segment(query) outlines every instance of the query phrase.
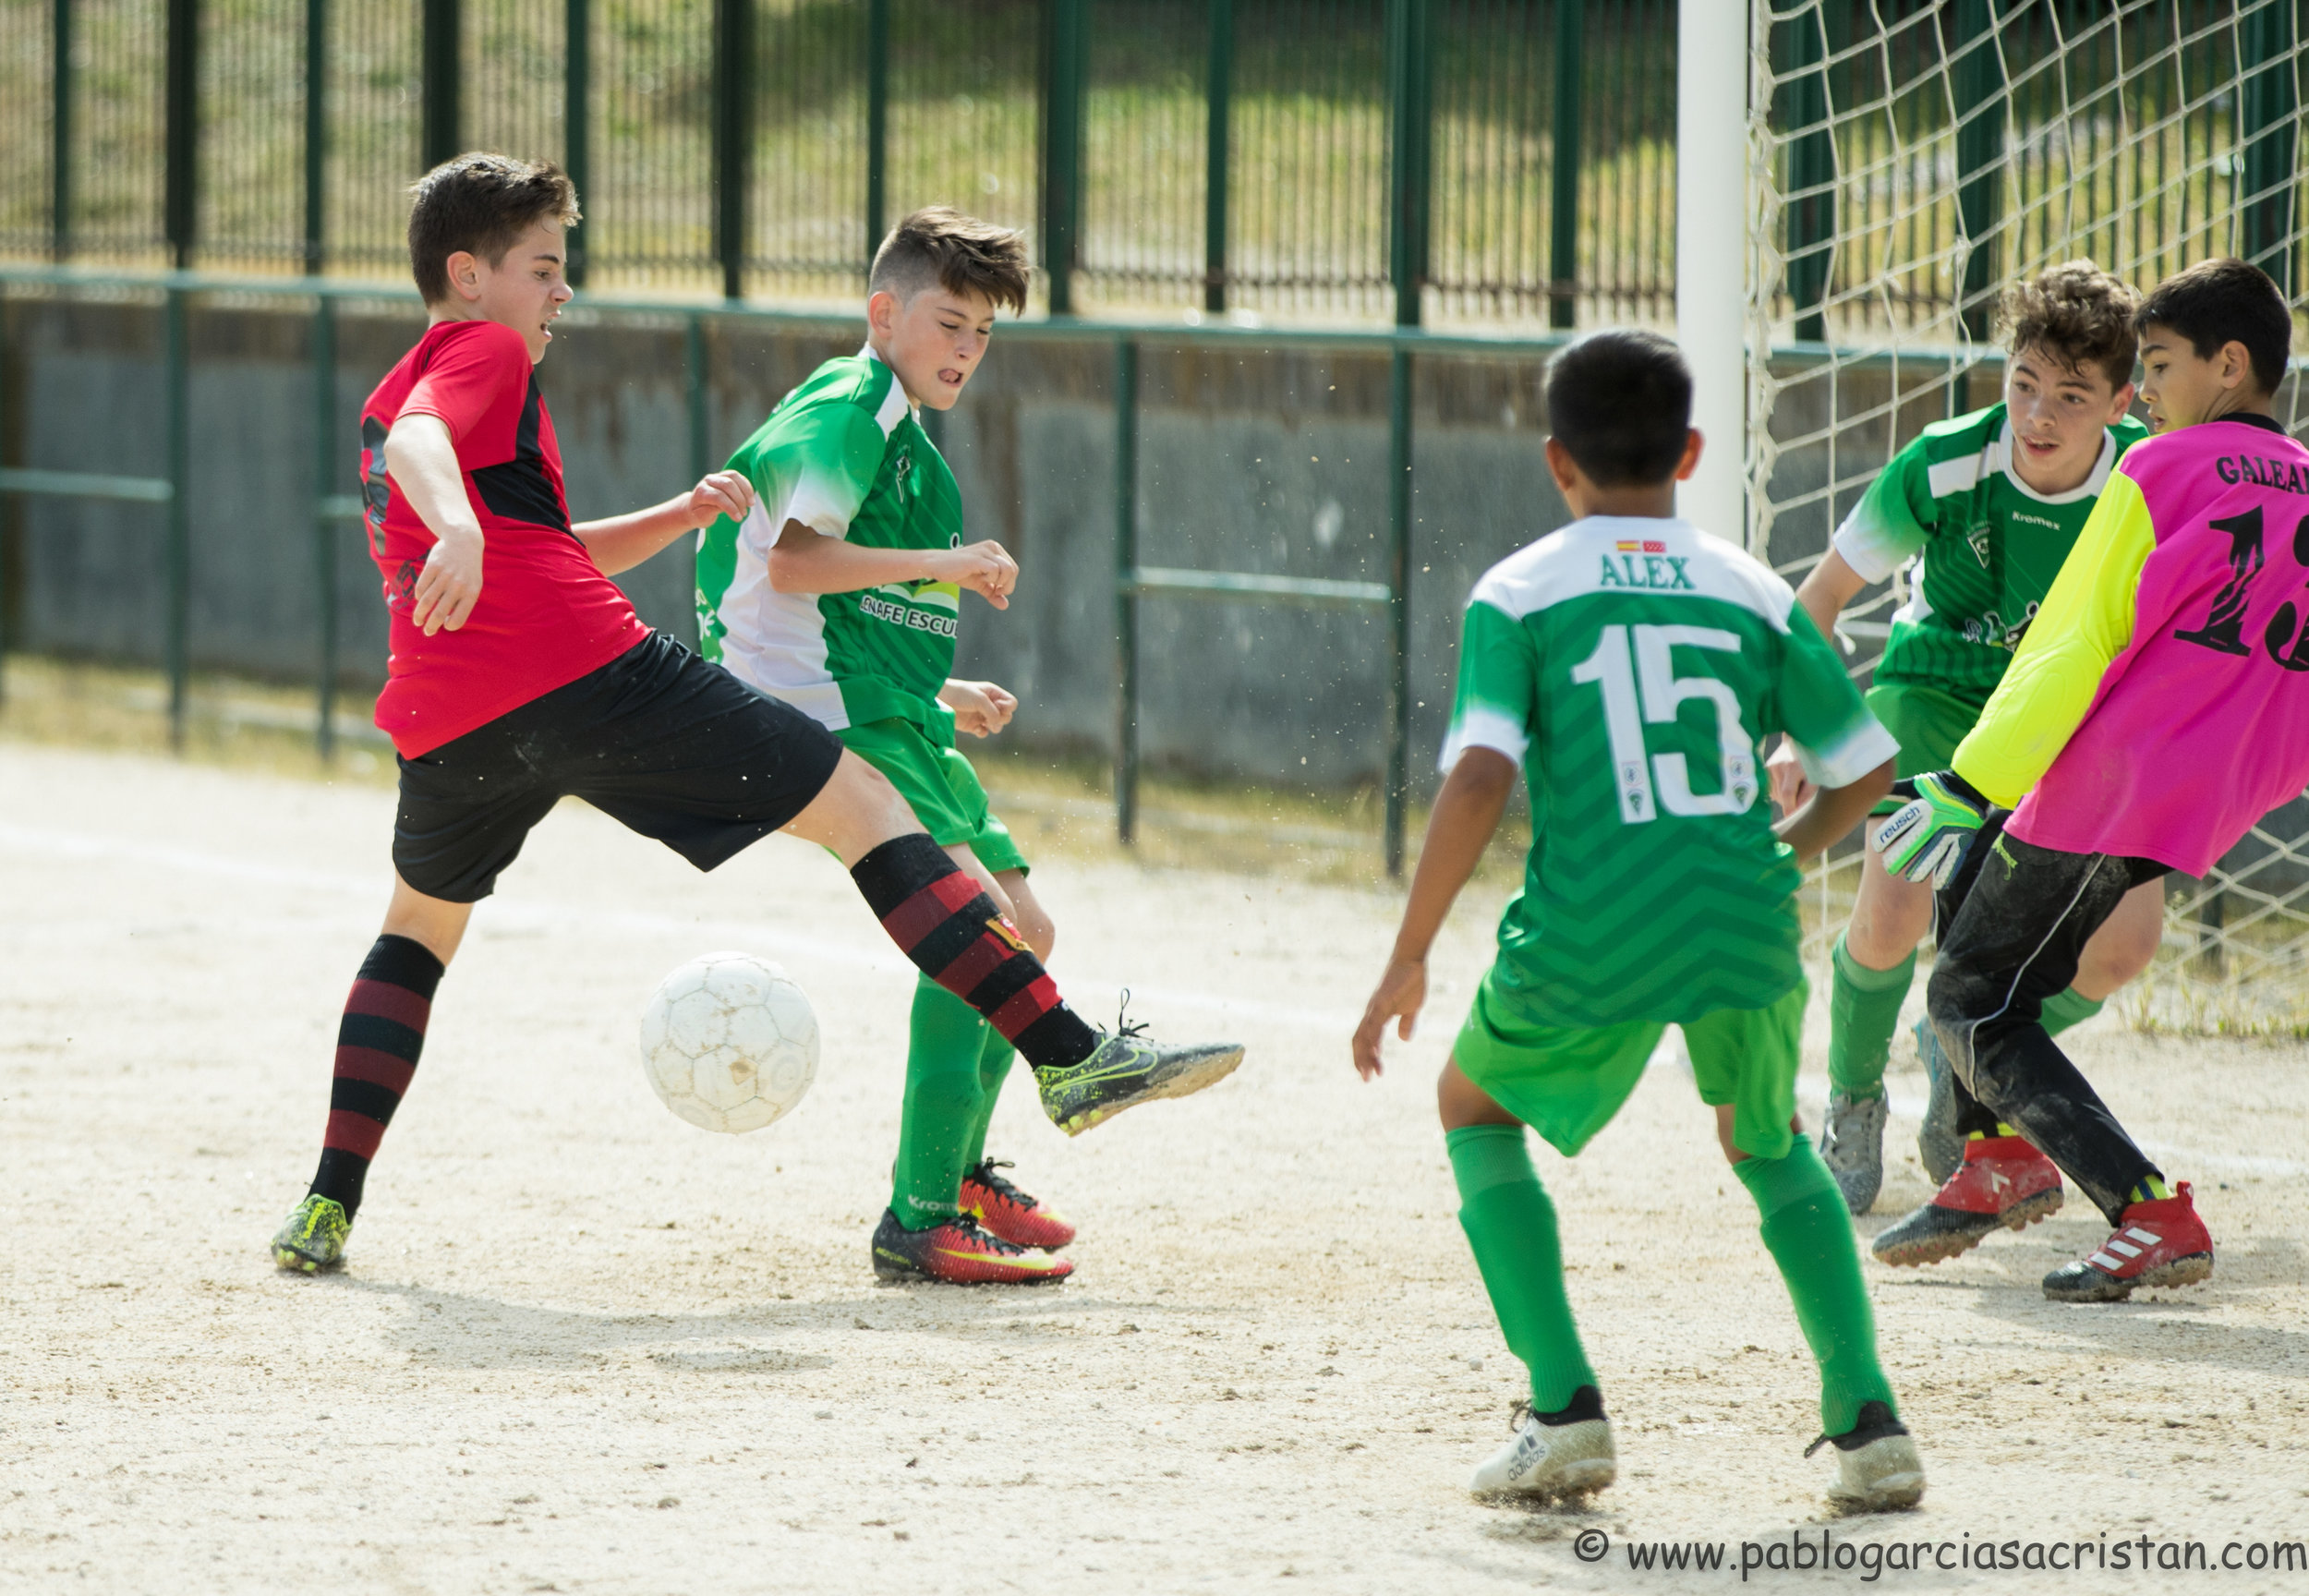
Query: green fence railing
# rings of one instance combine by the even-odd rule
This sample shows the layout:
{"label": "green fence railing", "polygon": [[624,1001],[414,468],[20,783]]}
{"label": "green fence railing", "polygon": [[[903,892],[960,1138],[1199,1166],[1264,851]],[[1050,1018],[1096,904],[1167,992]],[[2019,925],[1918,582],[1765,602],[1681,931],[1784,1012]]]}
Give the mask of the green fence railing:
{"label": "green fence railing", "polygon": [[921,203],[952,202],[1031,233],[1051,310],[1256,312],[1372,320],[1660,320],[1672,301],[1673,0],[8,0],[0,6],[0,255],[113,266],[376,275],[398,267],[405,186],[435,159],[478,145],[560,159],[576,177],[588,214],[573,247],[573,272],[596,287],[790,298],[847,297],[889,222]]}
{"label": "green fence railing", "polygon": [[[1394,330],[1314,330],[1132,323],[1065,319],[1006,322],[1004,340],[1106,345],[1114,356],[1117,665],[1115,792],[1118,835],[1133,840],[1138,811],[1139,606],[1149,598],[1359,609],[1387,616],[1384,852],[1391,874],[1403,865],[1410,709],[1408,644],[1416,363],[1421,355],[1539,361],[1561,343],[1560,335],[1515,338]],[[1389,357],[1389,496],[1382,581],[1350,581],[1142,565],[1137,363],[1142,346],[1381,353]],[[317,576],[314,738],[324,755],[332,751],[339,674],[335,573],[344,527],[363,514],[359,498],[332,490],[345,466],[335,397],[338,306],[343,300],[416,302],[414,292],[332,279],[236,278],[180,272],[137,274],[54,267],[0,267],[0,335],[9,295],[153,296],[167,325],[163,357],[166,474],[153,478],[106,476],[12,466],[0,456],[0,493],[151,502],[164,510],[164,653],[172,740],[182,745],[189,707],[187,616],[193,572],[187,522],[189,346],[186,328],[193,301],[206,294],[303,305],[312,319],[308,346],[320,444],[304,502],[312,530]],[[710,468],[707,328],[717,321],[856,331],[855,316],[727,304],[686,306],[587,298],[589,312],[662,324],[670,315],[680,319],[687,420],[687,470],[696,476]],[[0,667],[12,642],[5,628],[9,595],[0,591]]]}

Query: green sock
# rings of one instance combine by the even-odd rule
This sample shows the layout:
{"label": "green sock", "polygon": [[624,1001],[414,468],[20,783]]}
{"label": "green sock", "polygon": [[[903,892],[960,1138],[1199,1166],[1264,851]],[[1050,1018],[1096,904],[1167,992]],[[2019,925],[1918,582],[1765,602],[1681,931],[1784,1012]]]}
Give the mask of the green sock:
{"label": "green sock", "polygon": [[1859,1264],[1850,1218],[1832,1178],[1806,1138],[1797,1137],[1788,1155],[1776,1160],[1750,1157],[1732,1167],[1761,1211],[1761,1236],[1781,1271],[1804,1335],[1820,1370],[1822,1429],[1832,1436],[1853,1429],[1863,1402],[1879,1399],[1896,1409],[1892,1389],[1878,1360],[1871,1307]]}
{"label": "green sock", "polygon": [[2054,1036],[2098,1013],[2103,1007],[2103,1000],[2088,999],[2071,985],[2043,1003],[2039,1021],[2049,1036]]}
{"label": "green sock", "polygon": [[1831,950],[1831,1027],[1829,1070],[1832,1089],[1855,1097],[1881,1096],[1882,1080],[1903,1001],[1911,985],[1916,964],[1915,952],[1891,969],[1877,972],[1860,964],[1848,951],[1844,936],[1840,935]]}
{"label": "green sock", "polygon": [[967,1145],[962,1167],[965,1172],[984,1160],[985,1141],[1002,1086],[1016,1057],[1016,1050],[994,1027],[982,1023],[984,1037],[977,1069],[981,1100]]}
{"label": "green sock", "polygon": [[1509,1349],[1529,1370],[1533,1409],[1546,1414],[1563,1409],[1579,1386],[1598,1384],[1585,1356],[1566,1293],[1554,1210],[1535,1176],[1522,1126],[1478,1125],[1447,1131],[1446,1143],[1462,1203],[1459,1215]]}
{"label": "green sock", "polygon": [[955,1215],[964,1158],[980,1109],[980,1059],[985,1022],[972,1006],[924,975],[919,977],[912,1011],[906,1082],[891,1205],[901,1224],[909,1229],[927,1228]]}

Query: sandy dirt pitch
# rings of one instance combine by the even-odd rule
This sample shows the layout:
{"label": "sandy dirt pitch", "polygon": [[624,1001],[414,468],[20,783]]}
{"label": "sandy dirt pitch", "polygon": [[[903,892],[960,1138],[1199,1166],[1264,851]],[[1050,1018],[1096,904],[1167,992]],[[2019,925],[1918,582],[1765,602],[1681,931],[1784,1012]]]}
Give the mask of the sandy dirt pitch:
{"label": "sandy dirt pitch", "polygon": [[[2110,1309],[2048,1305],[2036,1281],[2103,1234],[2086,1204],[1933,1271],[1870,1270],[1887,1357],[1932,1472],[1919,1513],[1833,1520],[1822,1509],[1811,1368],[1743,1196],[1671,1056],[1580,1161],[1539,1156],[1563,1215],[1572,1288],[1619,1433],[1622,1481],[1586,1509],[1520,1512],[1469,1502],[1465,1471],[1499,1441],[1517,1384],[1461,1239],[1429,1083],[1482,962],[1496,892],[1459,915],[1428,1027],[1374,1088],[1352,1079],[1344,1041],[1393,924],[1390,896],[1256,877],[1143,870],[1089,842],[1043,837],[1040,889],[1061,924],[1060,980],[1096,1016],[1126,980],[1162,1034],[1239,1036],[1249,1062],[1202,1099],[1154,1106],[1068,1143],[1013,1084],[993,1146],[1082,1225],[1072,1283],[1034,1290],[876,1288],[865,1257],[895,1133],[909,977],[828,858],[780,838],[708,878],[574,805],[539,829],[442,988],[422,1070],[378,1163],[343,1277],[279,1276],[263,1244],[308,1177],[324,1112],[335,1015],[383,903],[390,793],[17,744],[0,745],[0,1218],[7,1234],[0,1409],[0,1586],[24,1590],[630,1592],[1713,1590],[1737,1586],[1741,1544],[1843,1543],[1897,1563],[1896,1543],[2108,1541],[2299,1542],[2309,1530],[2309,1346],[2301,1289],[2309,1146],[2302,1048],[2142,1040],[2101,1022],[2076,1036],[2085,1068],[2198,1195],[2222,1250],[2209,1286]],[[653,1101],[635,1058],[637,1009],[663,970],[723,945],[781,959],[815,996],[827,1043],[817,1087],[788,1121],[743,1139],[695,1131]],[[1932,1554],[1881,1589],[2300,1590],[2309,1575],[1935,1572]],[[1922,1077],[1894,1074],[1896,1170],[1870,1232],[1928,1191],[1910,1148]],[[1632,1546],[1725,1542],[1723,1573],[1633,1569]],[[1757,1575],[1763,1583],[1860,1585],[1852,1574]]]}

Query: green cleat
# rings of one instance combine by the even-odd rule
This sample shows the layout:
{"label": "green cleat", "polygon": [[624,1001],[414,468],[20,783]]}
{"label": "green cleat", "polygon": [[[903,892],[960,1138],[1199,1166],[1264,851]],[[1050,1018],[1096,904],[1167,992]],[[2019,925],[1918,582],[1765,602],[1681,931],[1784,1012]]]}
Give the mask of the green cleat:
{"label": "green cleat", "polygon": [[351,1222],[341,1204],[334,1200],[309,1194],[284,1222],[270,1245],[274,1261],[284,1270],[312,1274],[342,1268]]}
{"label": "green cleat", "polygon": [[1230,1074],[1241,1061],[1244,1049],[1238,1044],[1164,1046],[1141,1039],[1142,1026],[1130,1025],[1105,1036],[1090,1057],[1073,1067],[1037,1069],[1034,1073],[1043,1106],[1049,1119],[1072,1137],[1128,1108],[1157,1099],[1181,1097],[1203,1090]]}

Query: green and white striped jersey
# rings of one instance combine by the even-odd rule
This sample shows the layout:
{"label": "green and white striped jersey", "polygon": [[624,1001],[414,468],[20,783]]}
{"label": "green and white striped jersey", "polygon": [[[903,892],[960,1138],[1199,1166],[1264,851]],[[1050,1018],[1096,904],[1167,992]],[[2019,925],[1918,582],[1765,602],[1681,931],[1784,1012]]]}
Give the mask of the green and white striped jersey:
{"label": "green and white striped jersey", "polygon": [[727,464],[751,479],[758,499],[742,524],[725,516],[700,532],[695,563],[701,651],[749,683],[800,707],[832,729],[902,717],[950,743],[951,719],[935,696],[952,671],[960,591],[952,583],[916,581],[824,595],[781,595],[768,584],[767,556],[790,520],[864,547],[930,550],[961,546],[963,513],[954,477],[923,429],[894,372],[869,350],[827,362],[785,397]]}
{"label": "green and white striped jersey", "polygon": [[1833,536],[1833,547],[1862,578],[1879,583],[1913,559],[1910,598],[1892,617],[1887,647],[1874,672],[1876,683],[1932,686],[1979,707],[1985,705],[2074,542],[2120,454],[2148,434],[2141,423],[2128,417],[2107,431],[2099,459],[2084,485],[2067,493],[2047,498],[2025,486],[2012,467],[2013,441],[2003,403],[1928,427],[1888,464]]}
{"label": "green and white striped jersey", "polygon": [[1845,786],[1893,756],[1896,749],[1782,578],[1741,550],[1679,520],[1590,517],[1543,538],[1493,567],[1475,586],[1467,609],[1457,700],[1442,762],[1446,772],[1469,747],[1490,747],[1521,763],[1530,791],[1534,838],[1524,886],[1501,920],[1493,990],[1531,1022],[1563,1027],[1693,1020],[1716,1010],[1764,1008],[1799,983],[1798,865],[1772,832],[1759,744],[1771,732],[1787,732],[1815,784]]}

